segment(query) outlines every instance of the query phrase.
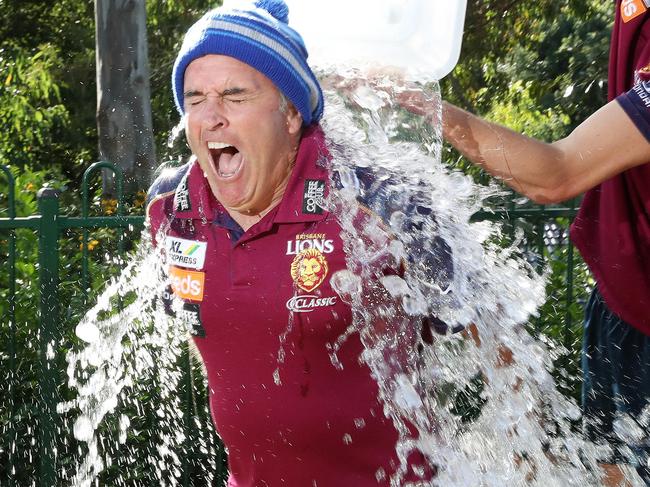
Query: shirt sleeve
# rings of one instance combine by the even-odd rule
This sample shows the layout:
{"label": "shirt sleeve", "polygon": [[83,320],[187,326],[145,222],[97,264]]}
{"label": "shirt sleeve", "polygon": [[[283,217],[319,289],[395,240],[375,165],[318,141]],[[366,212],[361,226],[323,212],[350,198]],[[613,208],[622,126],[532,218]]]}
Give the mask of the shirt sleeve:
{"label": "shirt sleeve", "polygon": [[641,81],[630,90],[616,98],[618,102],[639,130],[650,143],[650,81]]}
{"label": "shirt sleeve", "polygon": [[[410,185],[411,191],[400,190],[406,182],[397,180],[397,175],[380,177],[373,168],[356,167],[354,171],[344,175],[334,174],[335,187],[353,189],[360,205],[369,209],[393,230],[400,228],[395,237],[403,243],[407,259],[405,263],[406,272],[413,273],[415,278],[427,284],[422,288],[429,288],[430,298],[433,303],[437,293],[449,294],[454,278],[453,253],[451,248],[441,236],[434,234],[438,225],[424,183]],[[463,329],[462,325],[449,325],[437,317],[431,309],[429,314],[424,317],[433,331],[443,335],[449,331],[456,332]]]}
{"label": "shirt sleeve", "polygon": [[[453,267],[452,250],[443,238],[435,234],[437,224],[435,215],[427,196],[426,187],[422,181],[417,185],[411,185],[411,191],[399,190],[407,183],[391,177],[379,177],[372,169],[360,167],[355,169],[354,183],[347,183],[355,188],[358,202],[373,211],[390,228],[400,227],[408,236],[405,246],[411,266],[415,265],[424,271],[428,280],[444,290],[449,287],[453,279]],[[391,224],[396,217],[400,223],[396,225]]]}

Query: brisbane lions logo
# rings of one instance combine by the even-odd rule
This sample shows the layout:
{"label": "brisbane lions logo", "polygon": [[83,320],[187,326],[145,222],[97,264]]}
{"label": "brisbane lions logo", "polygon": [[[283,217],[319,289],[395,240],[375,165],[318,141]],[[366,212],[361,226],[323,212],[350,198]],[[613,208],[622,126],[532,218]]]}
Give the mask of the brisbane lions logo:
{"label": "brisbane lions logo", "polygon": [[291,265],[291,275],[297,286],[305,291],[310,292],[322,284],[328,272],[328,264],[323,254],[317,249],[310,248],[302,251],[296,255]]}

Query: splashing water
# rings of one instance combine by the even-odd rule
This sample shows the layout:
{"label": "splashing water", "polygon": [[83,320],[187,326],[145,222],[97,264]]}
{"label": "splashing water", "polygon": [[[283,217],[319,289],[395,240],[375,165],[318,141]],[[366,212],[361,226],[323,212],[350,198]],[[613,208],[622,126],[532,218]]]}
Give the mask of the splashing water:
{"label": "splashing water", "polygon": [[[59,414],[80,410],[72,426],[75,439],[87,446],[70,484],[80,487],[91,486],[100,473],[119,462],[131,468],[122,468],[126,473],[115,475],[114,485],[134,485],[139,471],[146,470],[163,485],[179,485],[184,465],[183,452],[188,449],[186,433],[188,427],[180,394],[182,371],[182,350],[187,341],[187,330],[180,319],[173,319],[166,312],[159,297],[168,292],[163,274],[164,260],[159,252],[152,249],[150,239],[145,230],[140,247],[118,279],[109,284],[94,306],[77,326],[76,333],[86,344],[82,351],[68,355],[68,386],[77,391],[76,399],[59,405]],[[214,460],[217,456],[208,425],[198,425],[198,443],[208,459],[206,479],[212,480],[217,469]],[[128,435],[141,435],[139,428],[146,427],[144,415],[146,406],[154,407],[155,424],[148,424],[151,440],[147,451],[135,451],[128,447]],[[180,317],[181,304],[175,300],[171,306]]]}
{"label": "splashing water", "polygon": [[[333,286],[352,303],[355,318],[346,335],[358,331],[365,348],[363,357],[378,384],[386,415],[391,418],[400,434],[397,450],[402,465],[391,479],[391,486],[404,485],[408,454],[420,450],[439,470],[434,485],[467,486],[540,485],[570,486],[599,485],[597,459],[605,457],[609,448],[587,442],[574,430],[581,413],[576,404],[558,391],[549,372],[560,348],[528,334],[523,327],[544,301],[544,280],[518,255],[517,242],[506,249],[494,243],[501,240],[501,229],[488,222],[470,223],[470,217],[481,208],[485,200],[500,193],[497,187],[476,186],[467,176],[445,170],[441,163],[441,102],[437,84],[423,85],[377,76],[366,82],[358,72],[341,77],[327,72],[327,108],[323,124],[332,158],[333,172],[340,181],[340,189],[331,193],[328,203],[343,225],[348,269],[333,277]],[[435,336],[431,344],[420,335],[417,324],[426,315],[434,315],[451,326],[462,325],[467,331]],[[478,396],[479,410],[473,419],[463,419],[455,408],[454,393],[468,389]],[[445,259],[417,261],[435,253],[441,238],[449,247],[454,270],[439,283]],[[377,262],[408,262],[403,276],[380,276]],[[356,201],[364,201],[386,224],[370,219],[359,225]],[[428,118],[407,112],[413,97],[431,107]],[[362,178],[370,171],[381,183],[366,184]],[[336,353],[345,337],[333,346],[333,363],[337,364]]]}
{"label": "splashing water", "polygon": [[[354,319],[346,333],[329,346],[333,367],[342,368],[336,353],[350,334],[359,333],[365,347],[362,357],[378,384],[385,414],[392,419],[399,433],[397,450],[401,465],[390,480],[391,485],[499,486],[571,486],[598,485],[596,459],[607,453],[606,447],[586,442],[574,429],[580,415],[579,407],[559,393],[549,372],[560,350],[557,346],[529,336],[523,327],[544,300],[544,281],[519,254],[516,243],[506,249],[498,245],[501,229],[488,222],[470,223],[470,217],[483,207],[485,200],[501,193],[497,186],[476,186],[468,177],[445,169],[441,162],[440,96],[436,85],[415,85],[378,76],[367,82],[350,72],[344,78],[326,73],[327,106],[323,126],[327,136],[336,186],[326,203],[342,223],[348,269],[332,276],[332,286],[352,306]],[[156,298],[166,292],[163,258],[147,236],[119,279],[112,283],[77,328],[77,334],[86,344],[84,349],[69,356],[69,386],[77,390],[77,398],[58,407],[61,413],[80,410],[73,426],[75,439],[86,445],[86,455],[77,466],[71,485],[89,486],[117,460],[119,447],[138,432],[138,421],[152,381],[160,391],[156,402],[159,423],[149,451],[122,461],[129,467],[144,460],[150,464],[160,485],[178,485],[184,467],[182,453],[185,442],[183,408],[177,391],[182,377],[178,365],[187,335],[182,323],[169,317]],[[407,483],[404,479],[409,453],[420,450],[439,470],[433,482]],[[207,424],[195,426],[207,459],[206,471],[217,472],[215,449]],[[459,414],[455,397],[465,389],[474,393],[477,405],[470,418]],[[424,316],[434,326],[465,327],[465,331],[425,337],[419,330]],[[414,96],[434,106],[428,117],[416,116],[401,108]],[[283,363],[284,347],[293,323],[289,320],[286,333],[279,337],[278,364]],[[387,263],[405,270],[395,276],[380,273]],[[381,219],[357,212],[360,199]],[[639,433],[623,420],[618,429],[627,436]],[[117,477],[114,485],[130,485],[126,475]],[[370,174],[379,185],[367,185],[363,176]],[[380,468],[375,475],[382,482],[388,475]],[[364,429],[363,419],[357,418],[354,427]],[[172,304],[177,313],[182,303]]]}
{"label": "splashing water", "polygon": [[176,126],[172,128],[168,137],[167,146],[169,149],[173,148],[176,141],[179,140],[180,136],[184,131],[186,120],[186,115],[183,115],[180,122]]}

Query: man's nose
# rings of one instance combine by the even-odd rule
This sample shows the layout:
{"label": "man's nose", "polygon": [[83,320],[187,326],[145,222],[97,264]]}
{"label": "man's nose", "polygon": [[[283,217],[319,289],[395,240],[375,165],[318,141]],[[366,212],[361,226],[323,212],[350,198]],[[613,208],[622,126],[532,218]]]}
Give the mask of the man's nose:
{"label": "man's nose", "polygon": [[203,125],[205,129],[213,130],[225,127],[228,125],[228,119],[225,113],[223,104],[218,97],[207,97],[204,103],[203,111]]}

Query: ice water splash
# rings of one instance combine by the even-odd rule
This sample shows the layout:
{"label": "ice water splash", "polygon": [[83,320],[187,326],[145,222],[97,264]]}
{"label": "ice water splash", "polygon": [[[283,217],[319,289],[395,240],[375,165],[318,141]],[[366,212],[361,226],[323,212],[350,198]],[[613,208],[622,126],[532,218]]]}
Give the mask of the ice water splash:
{"label": "ice water splash", "polygon": [[[354,322],[338,341],[329,345],[333,367],[342,368],[336,353],[351,333],[359,333],[365,348],[363,356],[378,384],[385,411],[400,433],[397,449],[402,465],[390,480],[392,486],[409,485],[403,480],[408,454],[417,449],[439,468],[436,478],[420,485],[471,486],[545,486],[600,485],[594,459],[607,454],[605,446],[586,443],[574,430],[580,415],[578,406],[558,393],[549,371],[560,349],[528,335],[523,327],[544,299],[544,280],[519,255],[516,244],[502,249],[500,229],[489,222],[470,223],[470,218],[499,188],[476,186],[465,175],[445,170],[440,159],[440,97],[435,86],[408,85],[388,78],[375,78],[369,82],[348,73],[343,78],[327,74],[327,107],[324,122],[337,187],[327,203],[342,222],[348,270],[332,275],[332,285],[354,308]],[[161,256],[153,251],[145,235],[145,241],[118,280],[112,283],[76,330],[86,347],[69,357],[69,386],[77,391],[77,398],[59,406],[60,413],[77,415],[71,427],[84,452],[71,479],[74,486],[92,486],[104,470],[121,461],[126,472],[113,485],[135,485],[126,474],[148,464],[160,485],[179,485],[183,469],[184,421],[178,390],[181,377],[177,365],[187,335],[184,326],[153,304],[165,289]],[[139,435],[139,421],[153,381],[159,393],[156,399],[158,423],[148,452],[128,450],[126,458],[118,458],[130,435]],[[208,423],[194,426],[206,460],[206,479],[219,470]],[[623,419],[615,425],[623,437],[639,438],[638,425]],[[422,333],[423,326],[441,329],[463,326],[467,331],[430,336]],[[286,338],[293,325],[289,321],[287,333],[279,338],[278,364],[282,363]],[[476,399],[469,409],[458,402],[463,391]],[[381,269],[404,264],[404,272],[385,276]],[[413,115],[423,100],[430,108],[425,115]],[[357,201],[363,200],[372,211],[359,215]],[[378,483],[386,480],[386,471],[376,471]],[[363,419],[356,419],[355,426],[363,429]]]}
{"label": "ice water splash", "polygon": [[[459,486],[573,486],[600,485],[597,459],[608,453],[606,446],[587,443],[577,431],[581,414],[578,406],[559,392],[549,372],[560,348],[530,336],[523,327],[545,300],[544,279],[520,255],[517,244],[502,248],[501,228],[490,222],[470,223],[470,217],[500,191],[496,186],[477,186],[467,176],[445,169],[441,162],[441,101],[437,85],[420,85],[378,75],[368,81],[364,76],[347,73],[343,77],[326,72],[326,110],[323,126],[331,153],[333,177],[339,184],[328,200],[329,209],[337,214],[343,226],[348,269],[332,277],[333,285],[353,306],[354,320],[346,335],[358,332],[365,347],[363,356],[378,384],[386,415],[392,419],[400,435],[397,450],[402,465],[390,480],[392,486],[410,485],[404,479],[409,454],[418,449],[439,470],[431,485]],[[463,413],[458,401],[464,390],[474,396],[471,414]],[[405,271],[388,277],[381,272],[387,263],[397,267],[405,262]],[[446,328],[448,333],[428,336],[421,327]],[[337,365],[336,353],[345,337],[332,346],[332,362]],[[359,212],[359,201],[372,211]],[[465,327],[464,332],[450,333],[453,327]]]}
{"label": "ice water splash", "polygon": [[[189,366],[186,345],[188,338],[187,329],[181,321],[170,317],[170,309],[165,310],[161,297],[168,293],[161,252],[154,250],[145,231],[141,244],[120,276],[108,285],[94,306],[77,326],[76,334],[84,343],[84,348],[68,355],[68,387],[77,391],[74,400],[58,405],[59,413],[74,417],[72,427],[74,437],[80,444],[80,458],[70,478],[72,487],[94,486],[103,472],[112,468],[111,485],[135,485],[145,477],[160,485],[180,485],[182,474],[190,468],[185,459],[188,450],[205,453],[206,478],[212,481],[217,471],[215,445],[209,424],[200,424],[200,418],[194,413],[191,425],[185,416],[188,405],[179,391],[193,386],[182,382]],[[146,449],[130,447],[129,437],[150,436]],[[180,303],[172,300],[167,305],[179,317]],[[193,432],[192,445],[187,435],[188,430]]]}

